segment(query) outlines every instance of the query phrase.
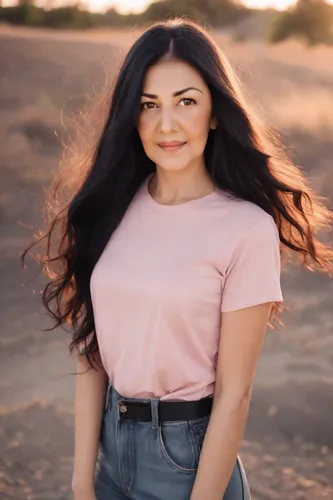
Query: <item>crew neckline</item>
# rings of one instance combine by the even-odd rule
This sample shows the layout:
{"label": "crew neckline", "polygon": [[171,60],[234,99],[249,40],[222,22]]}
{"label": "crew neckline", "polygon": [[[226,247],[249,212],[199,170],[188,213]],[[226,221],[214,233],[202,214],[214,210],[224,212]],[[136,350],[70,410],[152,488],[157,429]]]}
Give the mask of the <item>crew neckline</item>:
{"label": "crew neckline", "polygon": [[148,188],[150,179],[154,176],[154,171],[145,179],[143,187],[144,194],[149,204],[153,207],[162,211],[173,212],[198,206],[204,203],[208,200],[215,197],[218,193],[216,186],[213,192],[208,194],[201,197],[178,204],[170,205],[161,204],[155,200],[150,193]]}

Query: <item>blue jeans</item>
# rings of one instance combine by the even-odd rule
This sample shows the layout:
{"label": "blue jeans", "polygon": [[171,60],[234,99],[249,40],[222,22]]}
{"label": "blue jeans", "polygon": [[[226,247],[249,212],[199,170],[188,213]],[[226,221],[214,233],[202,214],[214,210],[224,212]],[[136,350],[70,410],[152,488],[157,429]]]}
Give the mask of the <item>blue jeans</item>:
{"label": "blue jeans", "polygon": [[[106,402],[100,438],[100,442],[95,479],[95,492],[97,500],[189,500],[196,475],[202,445],[210,416],[187,421],[160,422],[158,418],[158,399],[150,399],[153,421],[147,422],[120,419],[117,401],[121,399],[125,403],[134,399],[124,398],[118,394],[115,389],[109,387]],[[238,458],[223,500],[251,500],[246,476],[241,462]],[[206,497],[209,500],[209,489]],[[148,401],[136,399],[135,401]]]}

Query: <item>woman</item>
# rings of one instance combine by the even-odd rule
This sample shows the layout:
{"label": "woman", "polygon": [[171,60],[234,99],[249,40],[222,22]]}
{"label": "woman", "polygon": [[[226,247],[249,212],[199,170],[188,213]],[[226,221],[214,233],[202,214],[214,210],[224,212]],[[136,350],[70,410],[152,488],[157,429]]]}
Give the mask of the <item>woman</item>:
{"label": "woman", "polygon": [[[75,395],[75,445],[73,491],[75,500],[114,500],[130,498],[137,500],[238,500],[250,498],[246,477],[238,453],[246,423],[254,374],[267,324],[280,320],[283,299],[280,284],[281,259],[292,253],[308,266],[332,272],[332,250],[316,239],[316,230],[331,224],[332,216],[309,187],[302,173],[287,159],[271,132],[259,124],[244,103],[232,70],[209,34],[192,22],[177,19],[153,25],[135,43],[127,55],[116,80],[102,130],[91,157],[71,157],[81,174],[70,202],[56,214],[48,231],[38,240],[48,243],[43,265],[51,279],[42,297],[57,326],[70,322],[74,331],[70,350],[79,353]],[[50,241],[60,236],[58,247]]]}

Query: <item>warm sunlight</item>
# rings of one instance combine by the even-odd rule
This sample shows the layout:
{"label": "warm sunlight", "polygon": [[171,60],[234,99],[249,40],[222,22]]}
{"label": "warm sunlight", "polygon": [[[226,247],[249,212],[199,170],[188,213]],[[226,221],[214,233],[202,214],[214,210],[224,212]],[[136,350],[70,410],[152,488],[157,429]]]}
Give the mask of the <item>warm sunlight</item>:
{"label": "warm sunlight", "polygon": [[[93,11],[102,11],[102,12],[111,7],[116,8],[118,12],[125,14],[130,12],[139,13],[143,11],[148,7],[152,0],[83,0],[83,4]],[[263,8],[272,7],[276,9],[282,10],[294,4],[297,0],[243,0],[242,2],[245,6],[255,8]],[[7,6],[17,4],[17,0],[0,0],[0,5]],[[51,3],[56,6],[74,2],[63,0],[51,0]],[[42,6],[48,3],[48,0],[35,0],[36,5]],[[333,4],[333,0],[328,0],[328,2]]]}
{"label": "warm sunlight", "polygon": [[152,3],[151,0],[93,0],[87,0],[91,6],[95,9],[95,5],[99,4],[108,5],[112,4],[117,10],[122,13],[135,12],[140,12],[146,9],[149,4]]}
{"label": "warm sunlight", "polygon": [[[151,2],[151,0],[87,0],[90,7],[94,10],[100,10],[109,5],[112,4],[112,6],[116,7],[118,11],[122,13],[135,12],[140,12],[146,9],[146,8]],[[273,7],[282,10],[286,8],[295,3],[296,0],[243,0],[243,4],[249,7],[258,8],[262,8]],[[330,3],[333,3],[333,0],[330,0]]]}
{"label": "warm sunlight", "polygon": [[249,7],[260,8],[274,7],[274,8],[282,10],[286,8],[295,3],[295,0],[243,0],[243,4]]}
{"label": "warm sunlight", "polygon": [[[151,0],[113,0],[111,3],[116,7],[119,12],[126,13],[130,11],[135,12],[139,12],[144,10],[151,2]],[[249,7],[260,8],[272,7],[280,9],[283,9],[295,3],[295,0],[243,0],[244,5]],[[90,6],[95,10],[99,10],[103,4],[103,6],[110,4],[110,0],[88,0]]]}

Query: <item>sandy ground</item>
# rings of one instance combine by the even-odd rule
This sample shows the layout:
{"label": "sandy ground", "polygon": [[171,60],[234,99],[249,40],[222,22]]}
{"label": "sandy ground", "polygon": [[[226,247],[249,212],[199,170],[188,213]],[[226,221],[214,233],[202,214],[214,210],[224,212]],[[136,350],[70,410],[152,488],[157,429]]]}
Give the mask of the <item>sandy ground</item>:
{"label": "sandy ground", "polygon": [[[99,87],[107,71],[112,75],[129,38],[127,33],[122,41],[117,34],[68,36],[1,28],[0,33],[1,90],[0,95],[0,276],[0,500],[69,500],[73,445],[72,403],[75,366],[68,353],[69,334],[62,331],[43,332],[50,324],[40,304],[40,292],[43,281],[32,261],[24,273],[20,267],[19,254],[40,222],[41,190],[50,180],[59,159],[60,147],[54,131],[61,132],[60,110],[69,116],[83,104],[87,92]],[[277,332],[268,331],[263,351],[257,371],[250,414],[241,453],[247,471],[254,500],[306,500],[333,499],[333,342],[332,281],[324,276],[293,268],[282,275],[285,300],[291,311],[283,316],[285,327]],[[294,45],[273,49],[260,44],[235,45],[221,38],[228,55],[242,68],[241,75],[249,87],[253,102],[260,105],[271,123],[280,127],[299,164],[303,165],[313,184],[332,206],[332,117],[330,111],[333,86],[332,51],[321,49],[313,53]]]}

